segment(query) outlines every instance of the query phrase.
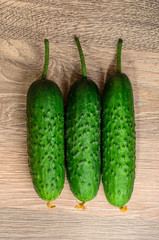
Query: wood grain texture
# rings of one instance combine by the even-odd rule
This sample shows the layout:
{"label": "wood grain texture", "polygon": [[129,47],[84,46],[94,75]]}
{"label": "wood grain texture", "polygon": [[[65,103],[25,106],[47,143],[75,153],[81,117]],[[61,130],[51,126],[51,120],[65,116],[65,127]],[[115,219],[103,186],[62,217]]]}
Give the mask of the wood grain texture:
{"label": "wood grain texture", "polygon": [[[150,220],[141,219],[134,221],[133,219],[122,217],[108,217],[106,218],[102,216],[98,217],[94,217],[87,215],[81,217],[80,215],[73,213],[68,214],[62,213],[52,213],[48,212],[47,215],[42,211],[34,211],[34,215],[30,210],[15,209],[11,209],[5,208],[0,213],[0,215],[3,220],[0,226],[0,230],[2,231],[1,239],[7,239],[10,234],[14,240],[21,239],[27,240],[30,236],[30,239],[61,239],[68,240],[72,239],[79,240],[79,239],[83,240],[87,239],[91,240],[100,239],[98,240],[109,239],[118,239],[125,240],[129,239],[132,240],[137,239],[146,240],[150,239],[154,240],[158,239],[158,223],[154,221]],[[151,233],[151,236],[148,235]]]}
{"label": "wood grain texture", "polygon": [[[115,0],[111,1],[105,0],[98,1],[70,0],[55,1],[51,0],[1,0],[0,5],[0,43],[0,169],[0,239],[91,239],[135,239],[140,240],[159,239],[159,101],[159,1]],[[79,77],[81,68],[77,48],[74,42],[74,34],[79,36],[85,54],[88,76],[97,83],[101,93],[107,77],[114,72],[116,64],[116,51],[117,41],[119,37],[123,38],[122,65],[122,71],[126,73],[131,80],[134,92],[136,127],[136,177],[134,191],[131,199],[128,204],[129,213],[123,213],[109,205],[104,195],[102,183],[96,198],[87,204],[87,211],[75,211],[76,200],[70,191],[67,179],[61,195],[55,202],[57,207],[53,210],[47,208],[45,202],[38,198],[34,190],[29,173],[28,165],[26,139],[26,94],[31,83],[41,75],[44,61],[44,38],[50,38],[50,64],[48,74],[48,78],[56,82],[62,91],[65,101],[71,84]]]}

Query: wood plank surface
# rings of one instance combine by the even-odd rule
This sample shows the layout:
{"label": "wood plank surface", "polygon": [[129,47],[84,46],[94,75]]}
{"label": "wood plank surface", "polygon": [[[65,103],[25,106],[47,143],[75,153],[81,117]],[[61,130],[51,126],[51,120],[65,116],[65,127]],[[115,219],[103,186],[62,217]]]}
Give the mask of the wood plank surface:
{"label": "wood plank surface", "polygon": [[[140,240],[159,239],[159,1],[115,0],[111,1],[105,0],[88,1],[80,0],[53,0],[0,0],[0,120],[0,239],[68,239],[72,240],[83,239],[121,239]],[[105,197],[102,184],[96,198],[86,204],[86,211],[78,211],[74,208],[77,202],[70,190],[67,179],[61,195],[55,202],[56,208],[52,210],[48,209],[45,202],[40,199],[34,191],[28,167],[26,139],[26,94],[31,83],[41,75],[44,61],[44,38],[48,38],[50,42],[50,63],[48,73],[48,78],[56,82],[61,90],[65,101],[71,84],[79,77],[81,69],[77,48],[74,41],[74,35],[79,36],[85,55],[88,75],[99,87],[101,94],[107,77],[115,71],[116,61],[116,50],[118,37],[123,39],[122,62],[122,71],[126,73],[131,80],[134,92],[136,127],[136,176],[134,190],[132,197],[128,204],[128,213],[123,213],[108,203]]]}

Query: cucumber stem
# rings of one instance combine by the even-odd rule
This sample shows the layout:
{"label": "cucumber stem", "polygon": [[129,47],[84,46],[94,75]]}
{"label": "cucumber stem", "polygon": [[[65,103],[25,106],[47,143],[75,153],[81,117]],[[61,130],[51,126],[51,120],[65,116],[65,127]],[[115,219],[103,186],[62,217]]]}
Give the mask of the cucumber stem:
{"label": "cucumber stem", "polygon": [[49,40],[48,39],[44,39],[45,47],[45,61],[43,70],[41,78],[42,80],[46,79],[47,71],[48,71],[49,59]]}
{"label": "cucumber stem", "polygon": [[53,208],[57,207],[51,203],[53,202],[49,201],[47,203],[47,207],[52,209]]}
{"label": "cucumber stem", "polygon": [[82,70],[82,75],[83,77],[87,77],[87,73],[85,60],[81,45],[78,37],[75,36],[75,41],[77,45],[78,49],[81,62]]}
{"label": "cucumber stem", "polygon": [[77,203],[79,204],[75,206],[75,209],[79,210],[80,209],[85,210],[86,208],[84,204],[86,203],[84,202],[80,202],[82,203]]}
{"label": "cucumber stem", "polygon": [[128,210],[127,206],[124,206],[119,208],[120,210],[120,211],[124,212],[128,212]]}
{"label": "cucumber stem", "polygon": [[123,40],[121,39],[119,39],[118,42],[117,55],[117,72],[121,73],[121,52]]}

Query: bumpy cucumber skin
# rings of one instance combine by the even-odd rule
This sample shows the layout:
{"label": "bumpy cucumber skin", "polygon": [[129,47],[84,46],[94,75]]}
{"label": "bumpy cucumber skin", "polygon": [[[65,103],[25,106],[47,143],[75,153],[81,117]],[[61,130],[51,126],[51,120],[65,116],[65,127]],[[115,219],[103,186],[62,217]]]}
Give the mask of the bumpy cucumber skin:
{"label": "bumpy cucumber skin", "polygon": [[92,200],[97,194],[99,187],[101,175],[101,162],[100,139],[101,135],[100,131],[101,125],[101,103],[99,91],[95,83],[87,78],[82,78],[74,83],[70,90],[67,101],[66,118],[66,145],[67,167],[67,175],[71,190],[75,197],[81,201],[86,202]]}
{"label": "bumpy cucumber skin", "polygon": [[117,73],[117,74],[109,78],[105,85],[103,94],[102,103],[102,167],[102,179],[104,187],[105,194],[109,203],[117,207],[122,207],[128,202],[131,197],[133,190],[135,175],[135,126],[134,111],[133,94],[131,85],[130,81],[126,75],[122,73]]}
{"label": "bumpy cucumber skin", "polygon": [[64,119],[63,100],[61,92],[57,85],[53,82],[48,80],[36,80],[30,87],[27,94],[27,138],[28,150],[30,173],[31,174],[34,186],[35,189],[40,198],[47,201],[54,200],[59,196],[63,188],[64,184],[65,175],[64,156]]}

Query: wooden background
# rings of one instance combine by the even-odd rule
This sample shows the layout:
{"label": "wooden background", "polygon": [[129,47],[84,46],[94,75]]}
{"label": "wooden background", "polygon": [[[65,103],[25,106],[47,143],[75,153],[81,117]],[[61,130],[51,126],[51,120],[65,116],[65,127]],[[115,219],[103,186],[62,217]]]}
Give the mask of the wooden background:
{"label": "wooden background", "polygon": [[[83,240],[104,239],[155,240],[159,239],[159,1],[147,0],[140,1],[136,0],[78,0],[0,0],[0,7],[0,239],[56,239]],[[96,198],[87,204],[86,212],[75,210],[76,201],[69,189],[67,181],[60,197],[55,202],[57,207],[52,210],[47,208],[45,202],[38,198],[33,188],[27,164],[26,129],[26,96],[29,85],[41,75],[44,61],[44,46],[43,39],[47,37],[50,41],[50,64],[48,74],[48,78],[55,81],[61,89],[65,100],[71,83],[76,80],[80,73],[80,63],[77,48],[74,41],[74,35],[79,35],[85,55],[89,78],[96,82],[101,92],[105,81],[108,75],[114,72],[117,41],[119,37],[123,39],[122,64],[122,70],[128,75],[131,80],[134,92],[137,140],[136,145],[136,177],[134,191],[131,199],[127,205],[129,209],[128,213],[122,213],[116,208],[109,205],[104,195],[102,184]]]}

